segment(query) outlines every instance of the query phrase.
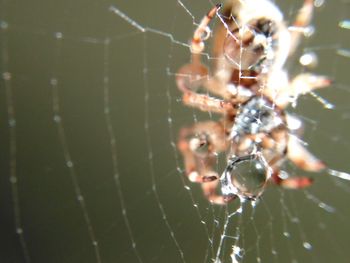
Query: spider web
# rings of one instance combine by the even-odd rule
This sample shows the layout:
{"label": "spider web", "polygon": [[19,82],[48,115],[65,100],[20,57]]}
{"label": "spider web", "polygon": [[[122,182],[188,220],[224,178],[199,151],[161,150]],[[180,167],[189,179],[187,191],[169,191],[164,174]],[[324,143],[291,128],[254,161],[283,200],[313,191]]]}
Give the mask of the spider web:
{"label": "spider web", "polygon": [[[214,3],[205,0],[194,3],[179,0],[138,2],[134,1],[92,1],[20,2],[3,0],[0,5],[1,122],[1,212],[0,223],[1,233],[0,258],[2,262],[327,262],[347,262],[350,255],[348,248],[350,230],[348,226],[350,183],[338,177],[348,178],[348,174],[336,171],[350,171],[348,159],[349,152],[350,87],[347,72],[350,63],[349,30],[349,1],[315,1],[318,7],[314,18],[315,34],[302,43],[299,53],[288,64],[290,75],[304,71],[297,60],[304,52],[317,54],[319,64],[312,72],[329,76],[336,81],[331,87],[300,98],[296,107],[289,109],[303,120],[305,127],[303,139],[313,153],[328,164],[329,170],[318,174],[308,174],[290,165],[285,169],[292,175],[312,175],[315,179],[313,186],[304,190],[289,191],[273,186],[269,187],[258,202],[232,203],[226,207],[215,206],[208,203],[198,185],[190,183],[184,175],[182,157],[175,146],[180,128],[208,119],[217,120],[218,116],[185,107],[175,83],[177,69],[190,60],[189,41],[198,22]],[[291,1],[278,1],[287,21],[291,21],[302,3]],[[208,53],[203,55],[204,63],[209,66],[213,58]],[[333,109],[324,108],[328,101],[334,105]],[[217,18],[211,25],[211,29],[220,22]],[[211,50],[209,38],[205,52]],[[218,161],[217,171],[223,168]]]}

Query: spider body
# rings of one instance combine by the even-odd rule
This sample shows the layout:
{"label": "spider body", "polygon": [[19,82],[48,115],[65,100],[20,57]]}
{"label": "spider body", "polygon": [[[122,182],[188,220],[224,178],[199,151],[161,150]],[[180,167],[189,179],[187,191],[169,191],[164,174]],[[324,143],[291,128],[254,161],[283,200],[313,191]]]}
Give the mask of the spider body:
{"label": "spider body", "polygon": [[277,111],[273,104],[269,102],[266,98],[259,96],[254,96],[246,102],[241,106],[240,113],[235,116],[235,121],[233,126],[231,130],[232,137],[250,135],[255,135],[261,133],[270,133],[274,129],[281,125],[282,126],[286,126],[285,120],[282,115],[285,112],[281,111]]}
{"label": "spider body", "polygon": [[[331,83],[326,77],[307,74],[298,75],[290,81],[284,66],[286,59],[293,54],[300,40],[303,31],[309,24],[313,10],[313,1],[305,0],[303,6],[299,11],[293,26],[288,28],[279,9],[268,0],[231,0],[226,3],[222,13],[218,13],[221,5],[214,6],[201,21],[194,33],[191,44],[191,62],[179,69],[176,80],[178,88],[182,91],[184,104],[205,111],[221,114],[223,118],[219,122],[210,121],[197,123],[190,127],[183,128],[180,134],[178,146],[184,158],[186,174],[191,181],[201,183],[204,193],[211,202],[218,204],[224,204],[238,196],[245,199],[254,199],[260,196],[269,180],[288,188],[302,188],[311,184],[311,178],[303,177],[287,178],[280,173],[281,166],[285,159],[289,159],[298,166],[308,171],[320,171],[326,166],[305,149],[296,136],[301,128],[292,124],[302,123],[296,118],[286,112],[285,108],[299,96],[318,88],[327,86]],[[204,42],[209,36],[208,24],[215,15],[220,19],[220,23],[214,33],[213,62],[211,73],[201,61],[201,54],[205,47]],[[227,165],[221,176],[213,168],[219,152],[225,152],[227,157]],[[217,186],[221,182],[221,195],[217,193]],[[203,94],[202,89],[208,91]]]}
{"label": "spider body", "polygon": [[[288,147],[288,135],[287,124],[284,111],[276,108],[267,98],[259,96],[254,96],[240,106],[239,113],[235,116],[233,124],[230,131],[231,145],[228,155],[230,158],[226,169],[221,178],[222,191],[225,192],[225,196],[237,195],[246,199],[254,199],[258,197],[264,189],[266,183],[272,175],[272,166],[279,166],[278,162],[283,161]],[[236,169],[237,165],[244,161],[248,161],[243,170]]]}

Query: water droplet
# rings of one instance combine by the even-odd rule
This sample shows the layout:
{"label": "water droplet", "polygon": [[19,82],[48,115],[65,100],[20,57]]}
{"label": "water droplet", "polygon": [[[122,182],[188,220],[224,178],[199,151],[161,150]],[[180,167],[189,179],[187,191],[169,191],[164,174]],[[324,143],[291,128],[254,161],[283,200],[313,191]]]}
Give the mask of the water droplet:
{"label": "water droplet", "polygon": [[318,63],[318,59],[316,54],[313,52],[309,52],[304,54],[299,58],[299,63],[303,66],[309,68],[314,68],[316,67]]}
{"label": "water droplet", "polygon": [[299,218],[295,217],[294,216],[291,220],[291,222],[296,223],[296,224],[299,223],[300,223],[300,222]]}
{"label": "water droplet", "polygon": [[233,253],[238,256],[240,257],[243,255],[241,253],[244,251],[238,246],[235,245],[231,248],[233,249]]}
{"label": "water droplet", "polygon": [[314,6],[318,8],[324,5],[325,1],[326,0],[315,0],[314,2]]}
{"label": "water droplet", "polygon": [[312,245],[308,242],[303,242],[303,247],[308,250],[311,250],[312,249]]}
{"label": "water droplet", "polygon": [[73,162],[71,161],[67,161],[66,163],[67,167],[71,168],[72,166],[73,168]]}
{"label": "water droplet", "polygon": [[323,202],[320,202],[318,206],[326,211],[330,213],[332,213],[336,212],[336,209],[333,207],[328,205]]}
{"label": "water droplet", "polygon": [[346,29],[350,29],[350,20],[343,20],[338,23],[338,24],[340,28]]}
{"label": "water droplet", "polygon": [[259,203],[259,199],[255,199],[257,200],[252,200],[251,203],[252,208],[254,209],[257,205]]}
{"label": "water droplet", "polygon": [[56,123],[59,123],[61,121],[61,117],[59,115],[55,115],[53,119]]}
{"label": "water droplet", "polygon": [[50,84],[54,86],[58,84],[58,80],[55,78],[51,78],[50,80]]}
{"label": "water droplet", "polygon": [[346,173],[347,172],[338,171],[330,169],[328,169],[328,173],[333,176],[346,180],[350,180],[350,174]]}
{"label": "water droplet", "polygon": [[10,182],[13,184],[17,183],[17,177],[15,176],[10,176]]}
{"label": "water droplet", "polygon": [[326,103],[325,105],[324,103],[324,107],[327,109],[333,109],[336,107],[334,105],[330,103]]}
{"label": "water droplet", "polygon": [[0,21],[0,28],[3,29],[7,29],[8,27],[8,23],[5,21]]}
{"label": "water droplet", "polygon": [[10,119],[9,122],[9,126],[11,127],[15,127],[16,125],[16,120],[14,119]]}
{"label": "water droplet", "polygon": [[288,238],[290,237],[290,233],[285,231],[284,233],[283,231],[283,235]]}
{"label": "water droplet", "polygon": [[310,37],[314,34],[315,30],[314,26],[309,26],[305,28],[303,34],[304,32],[304,36],[306,37]]}
{"label": "water droplet", "polygon": [[345,49],[341,48],[339,49],[337,49],[336,53],[341,56],[347,57],[350,58],[350,51],[349,49]]}
{"label": "water droplet", "polygon": [[57,39],[62,39],[63,37],[63,33],[61,32],[57,32],[56,31],[55,36]]}
{"label": "water droplet", "polygon": [[2,75],[4,80],[10,80],[11,78],[11,73],[9,72],[3,72],[3,74]]}
{"label": "water droplet", "polygon": [[[231,158],[228,163],[227,167],[223,173],[220,179],[221,183],[221,189],[222,193],[226,196],[237,195],[243,203],[245,199],[254,201],[262,193],[265,188],[266,182],[269,176],[269,170],[258,156],[254,155],[250,156],[238,157]],[[251,205],[255,205],[254,203]]]}

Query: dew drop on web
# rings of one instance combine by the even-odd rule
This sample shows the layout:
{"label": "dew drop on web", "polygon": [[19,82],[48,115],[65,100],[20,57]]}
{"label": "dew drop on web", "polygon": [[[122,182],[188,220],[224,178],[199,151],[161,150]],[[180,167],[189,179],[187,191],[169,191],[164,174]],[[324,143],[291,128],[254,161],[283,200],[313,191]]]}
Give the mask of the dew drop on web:
{"label": "dew drop on web", "polygon": [[260,158],[252,157],[251,157],[241,159],[239,158],[234,158],[230,160],[227,167],[223,173],[221,177],[221,189],[224,195],[237,195],[240,199],[245,200],[254,200],[261,195],[264,190],[267,181],[269,177],[269,170],[264,163]]}

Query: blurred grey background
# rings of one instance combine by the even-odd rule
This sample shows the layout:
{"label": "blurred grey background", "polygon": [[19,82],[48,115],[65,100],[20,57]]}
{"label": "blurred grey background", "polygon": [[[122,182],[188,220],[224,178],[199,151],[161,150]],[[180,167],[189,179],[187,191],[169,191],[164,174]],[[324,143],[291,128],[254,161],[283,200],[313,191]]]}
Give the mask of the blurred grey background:
{"label": "blurred grey background", "polygon": [[[195,28],[192,18],[176,0],[168,1],[151,0],[147,1],[12,1],[2,0],[0,4],[0,62],[3,78],[0,85],[0,262],[45,262],[98,262],[88,227],[93,228],[98,245],[101,262],[137,262],[136,250],[143,262],[210,262],[215,255],[225,219],[225,208],[209,205],[203,196],[200,187],[189,183],[182,172],[182,158],[173,146],[176,142],[179,129],[196,121],[218,118],[184,107],[181,102],[181,95],[175,86],[174,75],[179,67],[189,61],[190,52],[186,46],[174,42],[187,43]],[[350,182],[332,179],[326,173],[314,174],[315,184],[306,191],[282,191],[273,186],[268,188],[254,211],[247,204],[242,217],[232,217],[227,235],[234,235],[237,226],[241,237],[240,244],[245,250],[244,262],[257,262],[259,257],[265,262],[349,262],[349,212]],[[318,55],[319,64],[314,72],[331,76],[336,81],[333,86],[318,93],[336,105],[335,110],[327,110],[311,96],[300,98],[297,109],[289,109],[303,117],[305,125],[304,139],[309,143],[309,148],[332,168],[350,172],[348,157],[350,152],[349,135],[350,130],[349,83],[348,71],[350,59],[336,54],[340,48],[350,48],[350,32],[338,27],[338,22],[350,17],[349,3],[338,1],[328,1],[316,11],[313,23],[316,29],[314,36],[303,42],[300,51],[287,66],[294,75],[303,70],[298,64],[298,56],[309,47]],[[182,1],[198,23],[213,4],[208,1]],[[108,10],[112,4],[143,27],[159,30],[160,34],[151,30],[143,33]],[[302,1],[278,1],[288,22],[292,20]],[[58,99],[66,149],[54,119],[53,103]],[[234,240],[228,236],[221,248],[223,262],[228,262]],[[81,190],[90,221],[87,225],[81,203],[77,199],[77,190]],[[109,104],[109,114],[114,136],[109,133],[105,115],[106,97]],[[8,111],[13,107],[15,112],[16,129],[10,128]],[[26,249],[16,233],[16,221],[22,226]],[[114,177],[113,159],[117,157],[120,186]],[[15,175],[10,165],[16,168],[17,185],[11,188],[10,175]],[[334,213],[326,212],[322,207],[322,201],[337,209]],[[14,199],[18,200],[21,216],[14,216]],[[289,164],[288,170],[291,174],[306,175]],[[72,169],[66,165],[67,152],[75,165]],[[302,247],[305,240],[313,245],[311,251]],[[122,195],[129,226],[124,222]],[[111,140],[115,137],[116,155],[111,150]],[[136,249],[131,245],[130,229],[136,245]],[[10,144],[16,142],[16,153],[12,152]],[[51,84],[53,77],[59,82],[56,88]],[[11,80],[6,80],[6,72],[11,72]],[[109,77],[109,87],[104,84],[105,77]],[[78,183],[73,185],[71,171]],[[231,204],[229,208],[232,212],[237,204]],[[209,241],[209,237],[214,237],[213,245]],[[282,232],[288,232],[291,237],[286,237]],[[206,51],[210,52],[210,40]]]}

